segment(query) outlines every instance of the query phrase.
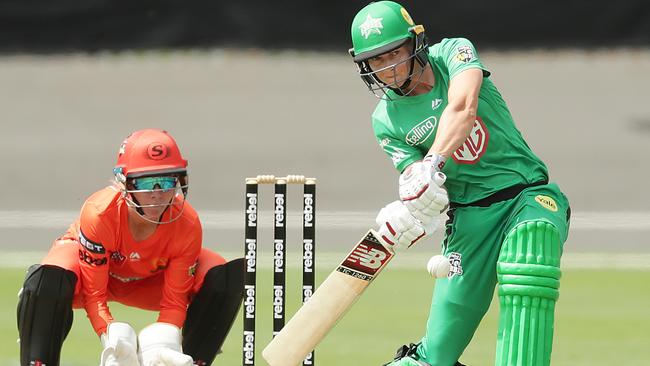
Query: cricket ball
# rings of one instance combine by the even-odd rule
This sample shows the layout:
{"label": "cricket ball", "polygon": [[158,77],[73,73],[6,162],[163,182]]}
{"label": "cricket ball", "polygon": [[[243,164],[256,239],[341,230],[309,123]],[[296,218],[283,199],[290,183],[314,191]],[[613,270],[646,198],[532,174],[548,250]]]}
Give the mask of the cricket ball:
{"label": "cricket ball", "polygon": [[427,269],[433,278],[443,278],[447,276],[450,270],[450,263],[448,258],[444,256],[440,255],[435,255],[429,259],[427,265]]}

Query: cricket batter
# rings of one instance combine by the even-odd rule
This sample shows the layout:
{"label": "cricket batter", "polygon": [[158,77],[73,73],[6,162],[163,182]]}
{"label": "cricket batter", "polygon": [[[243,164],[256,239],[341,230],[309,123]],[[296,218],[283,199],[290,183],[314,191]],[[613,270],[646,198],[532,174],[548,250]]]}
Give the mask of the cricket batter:
{"label": "cricket batter", "polygon": [[500,302],[500,318],[495,365],[541,366],[550,364],[554,322],[554,307],[559,294],[560,259],[568,231],[570,211],[568,200],[555,183],[549,183],[547,167],[531,150],[516,127],[504,100],[490,79],[490,72],[484,67],[474,46],[469,40],[461,38],[442,39],[438,44],[429,45],[422,25],[416,25],[402,5],[389,1],[379,1],[368,5],[359,11],[352,22],[351,33],[353,47],[350,51],[361,78],[370,90],[381,99],[372,115],[372,124],[377,141],[401,174],[399,180],[400,199],[383,208],[377,218],[380,234],[391,250],[409,247],[436,228],[441,213],[448,207],[442,251],[450,260],[451,270],[447,278],[437,281],[425,333],[420,343],[402,347],[390,365],[423,365],[450,366],[456,364],[489,307],[496,285]]}
{"label": "cricket batter", "polygon": [[[153,129],[135,131],[123,141],[118,153],[114,184],[91,195],[82,206],[80,215],[63,236],[56,240],[41,264],[30,267],[19,297],[18,316],[21,366],[59,366],[62,344],[72,326],[74,308],[85,308],[88,317],[103,346],[100,362],[101,366],[175,366],[210,365],[219,352],[235,318],[243,297],[243,258],[228,262],[218,254],[202,247],[202,227],[197,213],[186,200],[188,188],[187,162],[183,157],[174,139],[165,131]],[[129,306],[160,312],[157,321],[143,329],[138,336],[129,324],[113,319],[107,301],[116,301]]]}

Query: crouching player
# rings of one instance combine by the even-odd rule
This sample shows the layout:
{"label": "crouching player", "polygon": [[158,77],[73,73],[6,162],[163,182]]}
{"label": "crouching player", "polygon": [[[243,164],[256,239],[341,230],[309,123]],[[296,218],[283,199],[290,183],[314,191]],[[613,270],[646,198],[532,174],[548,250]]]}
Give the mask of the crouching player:
{"label": "crouching player", "polygon": [[394,249],[410,246],[435,229],[439,214],[449,202],[443,252],[450,260],[451,268],[448,278],[437,280],[424,336],[418,344],[402,347],[392,365],[419,365],[448,366],[456,364],[489,307],[496,285],[500,302],[500,318],[495,365],[546,366],[550,364],[553,337],[555,304],[559,295],[560,259],[568,232],[569,202],[556,184],[550,183],[547,167],[531,150],[516,127],[508,108],[470,41],[462,38],[443,39],[430,47],[422,25],[416,25],[404,7],[392,1],[372,2],[358,12],[351,25],[352,48],[350,52],[364,82],[370,91],[381,98],[372,116],[375,137],[400,173],[399,190],[401,200],[384,207],[377,219],[381,236]]}
{"label": "crouching player", "polygon": [[[202,247],[202,230],[198,215],[186,200],[188,187],[187,166],[174,139],[164,130],[147,129],[134,132],[124,140],[120,148],[114,173],[116,183],[91,195],[82,206],[80,215],[63,236],[55,241],[41,264],[30,267],[19,297],[18,316],[21,366],[40,365],[59,366],[62,345],[72,325],[74,308],[84,308],[102,344],[101,365],[142,366],[165,365],[173,366],[210,365],[219,352],[235,318],[243,298],[243,259],[228,262],[218,254]],[[159,312],[157,321],[143,329],[138,336],[129,324],[113,319],[107,301],[117,301],[125,305]]]}

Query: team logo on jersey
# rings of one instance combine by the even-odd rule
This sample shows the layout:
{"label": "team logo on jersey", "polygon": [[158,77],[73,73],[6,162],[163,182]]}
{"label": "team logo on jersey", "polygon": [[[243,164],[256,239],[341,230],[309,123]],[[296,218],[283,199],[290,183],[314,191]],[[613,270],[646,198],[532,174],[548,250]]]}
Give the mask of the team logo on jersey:
{"label": "team logo on jersey", "polygon": [[432,101],[432,110],[436,110],[442,103],[442,99],[438,98],[437,98]]}
{"label": "team logo on jersey", "polygon": [[132,261],[140,261],[141,257],[139,253],[137,252],[131,252],[129,256],[129,260]]}
{"label": "team logo on jersey", "polygon": [[465,46],[461,46],[457,48],[457,53],[455,57],[458,61],[466,63],[471,61],[475,58],[474,53],[471,47],[466,45]]}
{"label": "team logo on jersey", "polygon": [[432,135],[435,128],[437,124],[437,119],[435,116],[431,116],[418,124],[409,131],[406,135],[405,139],[408,145],[412,146],[419,145],[423,143]]}
{"label": "team logo on jersey", "polygon": [[463,270],[461,262],[463,256],[459,253],[453,252],[449,255],[450,266],[450,270],[448,274],[448,278],[451,278],[457,275],[459,276],[463,274]]}
{"label": "team logo on jersey", "polygon": [[473,127],[468,137],[461,147],[456,150],[452,156],[455,162],[461,164],[473,164],[477,162],[485,152],[487,148],[489,139],[489,134],[487,129],[481,118],[477,116]]}
{"label": "team logo on jersey", "polygon": [[381,29],[383,29],[383,25],[382,22],[383,18],[373,18],[369,13],[365,20],[359,27],[362,36],[366,39],[368,39],[370,35],[375,34],[381,35]]}
{"label": "team logo on jersey", "polygon": [[553,212],[557,212],[558,208],[556,203],[554,199],[548,196],[542,195],[536,195],[535,199],[541,206]]}

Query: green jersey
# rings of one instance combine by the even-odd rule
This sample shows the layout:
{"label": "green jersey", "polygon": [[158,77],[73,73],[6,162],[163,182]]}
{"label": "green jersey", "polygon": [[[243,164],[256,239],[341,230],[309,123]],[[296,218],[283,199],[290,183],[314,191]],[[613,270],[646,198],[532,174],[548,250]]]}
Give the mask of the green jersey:
{"label": "green jersey", "polygon": [[472,68],[483,69],[484,77],[480,91],[476,120],[468,138],[451,156],[442,170],[447,176],[446,186],[450,201],[463,204],[477,201],[505,188],[519,184],[528,184],[548,179],[547,167],[530,149],[517,128],[503,98],[489,78],[490,73],[484,68],[472,43],[464,38],[443,39],[429,49],[429,61],[435,77],[435,83],[431,91],[425,94],[402,97],[391,91],[387,91],[388,98],[379,102],[372,116],[373,129],[379,144],[392,160],[395,167],[401,172],[409,165],[423,158],[433,144],[441,114],[447,105],[447,94],[451,78],[463,71]]}

